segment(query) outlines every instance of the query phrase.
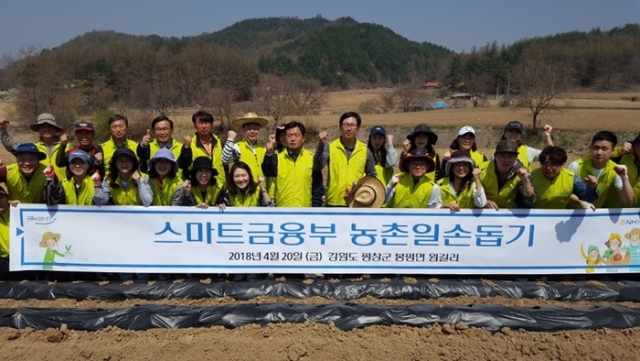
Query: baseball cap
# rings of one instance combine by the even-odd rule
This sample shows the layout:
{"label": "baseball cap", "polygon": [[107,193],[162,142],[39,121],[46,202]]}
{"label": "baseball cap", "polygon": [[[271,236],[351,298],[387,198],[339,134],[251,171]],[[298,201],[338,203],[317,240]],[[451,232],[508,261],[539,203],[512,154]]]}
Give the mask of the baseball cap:
{"label": "baseball cap", "polygon": [[505,132],[511,130],[517,130],[522,133],[524,133],[524,127],[522,123],[518,121],[510,121],[506,126],[504,130]]}
{"label": "baseball cap", "polygon": [[369,136],[375,135],[376,134],[380,134],[384,136],[386,136],[386,131],[384,127],[380,126],[375,126],[371,128]]}
{"label": "baseball cap", "polygon": [[72,151],[69,155],[69,157],[68,161],[70,162],[74,160],[75,159],[79,159],[83,161],[85,163],[89,163],[90,161],[90,157],[88,153],[80,149]]}
{"label": "baseball cap", "polygon": [[476,133],[475,132],[474,128],[470,126],[463,126],[460,130],[459,129],[458,136],[461,136],[466,134],[469,133],[473,134],[475,136]]}
{"label": "baseball cap", "polygon": [[29,153],[37,155],[39,160],[43,160],[46,159],[46,154],[42,152],[40,152],[36,145],[33,143],[20,143],[16,148],[14,152],[14,155],[18,156],[17,155],[25,153]]}
{"label": "baseball cap", "polygon": [[83,130],[94,131],[94,127],[92,123],[83,121],[78,123],[75,126],[75,131]]}

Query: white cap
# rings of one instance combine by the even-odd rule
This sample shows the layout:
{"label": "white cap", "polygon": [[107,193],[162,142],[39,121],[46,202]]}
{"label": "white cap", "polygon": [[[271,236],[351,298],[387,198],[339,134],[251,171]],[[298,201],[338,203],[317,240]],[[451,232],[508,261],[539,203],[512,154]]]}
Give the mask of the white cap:
{"label": "white cap", "polygon": [[468,133],[472,133],[475,137],[475,131],[473,127],[469,126],[464,126],[459,130],[458,135],[459,136],[461,136]]}

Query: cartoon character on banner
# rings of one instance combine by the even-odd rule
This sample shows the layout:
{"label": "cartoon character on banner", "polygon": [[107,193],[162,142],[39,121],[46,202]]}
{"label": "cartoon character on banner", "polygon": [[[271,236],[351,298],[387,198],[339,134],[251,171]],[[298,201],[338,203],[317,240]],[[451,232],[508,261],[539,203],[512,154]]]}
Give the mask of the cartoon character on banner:
{"label": "cartoon character on banner", "polygon": [[[631,255],[627,252],[627,248],[622,246],[622,237],[616,233],[612,233],[609,238],[605,245],[607,249],[604,253],[602,260],[605,265],[621,266],[628,265],[630,261]],[[616,268],[607,268],[607,272],[616,272],[619,270]]]}
{"label": "cartoon character on banner", "polygon": [[[633,228],[630,232],[625,234],[625,238],[631,243],[626,247],[627,252],[630,256],[630,260],[629,265],[640,266],[640,229],[638,228]],[[632,268],[631,267],[631,271],[640,272],[640,267]]]}
{"label": "cartoon character on banner", "polygon": [[584,249],[584,241],[581,245],[580,251],[582,256],[585,260],[588,267],[586,269],[586,273],[595,273],[595,267],[593,266],[598,266],[603,264],[599,249],[597,246],[592,245],[588,246],[586,255]]}
{"label": "cartoon character on banner", "polygon": [[55,263],[55,256],[64,257],[68,256],[72,258],[73,254],[71,251],[71,245],[65,246],[65,253],[60,253],[58,243],[61,237],[59,233],[45,232],[39,244],[39,247],[46,248],[43,263],[43,269],[48,270],[52,270]]}

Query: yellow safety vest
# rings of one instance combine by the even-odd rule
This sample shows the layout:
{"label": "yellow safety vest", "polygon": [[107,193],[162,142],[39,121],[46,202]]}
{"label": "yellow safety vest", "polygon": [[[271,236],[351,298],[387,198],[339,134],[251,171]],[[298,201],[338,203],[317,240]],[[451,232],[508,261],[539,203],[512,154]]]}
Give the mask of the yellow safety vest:
{"label": "yellow safety vest", "polygon": [[472,180],[470,186],[463,186],[460,192],[456,195],[450,182],[450,180],[447,176],[446,178],[441,179],[439,183],[442,197],[443,205],[446,205],[454,202],[457,203],[460,208],[465,209],[470,209],[475,208],[473,197],[473,189],[475,184]]}
{"label": "yellow safety vest", "polygon": [[195,200],[196,205],[204,203],[210,206],[216,205],[216,201],[218,200],[221,190],[221,188],[216,185],[208,186],[206,190],[206,195],[203,197],[202,193],[199,187],[197,185],[191,187],[191,192]]}
{"label": "yellow safety vest", "polygon": [[69,178],[62,181],[62,186],[64,190],[65,194],[65,200],[67,205],[93,205],[94,188],[94,184],[89,175],[85,177],[78,191],[76,193],[76,183],[74,177]]}
{"label": "yellow safety vest", "polygon": [[[599,197],[593,205],[597,208],[603,208],[605,201],[609,195],[609,193],[613,193],[617,196],[617,192],[613,184],[616,176],[617,175],[614,170],[616,163],[610,160],[605,165],[600,176],[597,181],[597,188],[599,192]],[[577,160],[578,168],[578,176],[582,179],[589,175],[594,175],[593,170],[593,165],[591,157],[589,156]]]}
{"label": "yellow safety vest", "polygon": [[262,168],[262,164],[266,153],[266,147],[258,141],[255,148],[255,154],[246,140],[247,139],[242,139],[236,143],[240,150],[240,161],[245,162],[250,168],[254,179],[257,183],[259,176],[263,176]]}
{"label": "yellow safety vest", "polygon": [[368,150],[366,144],[360,141],[356,141],[356,145],[349,159],[347,159],[347,153],[342,143],[339,139],[330,143],[329,148],[329,165],[327,193],[327,204],[331,206],[346,206],[345,193],[348,187],[362,178],[365,174],[365,168]]}
{"label": "yellow safety vest", "polygon": [[435,183],[428,179],[425,174],[417,183],[415,183],[411,174],[404,172],[397,175],[401,178],[395,187],[395,193],[386,205],[387,208],[427,208],[430,197]]}
{"label": "yellow safety vest", "polygon": [[529,148],[525,145],[522,145],[518,147],[518,155],[517,159],[530,171],[531,171],[532,163],[528,158],[527,152],[527,148]]}
{"label": "yellow safety vest", "polygon": [[212,167],[218,171],[218,175],[216,177],[216,181],[219,186],[222,187],[226,184],[226,176],[222,159],[222,148],[221,143],[219,139],[215,134],[211,134],[212,138],[212,144],[215,139],[215,146],[212,146],[211,153],[210,155],[205,148],[196,146],[200,137],[196,134],[192,139],[191,147],[192,153],[192,163],[196,158],[201,157],[206,157],[212,160]]}
{"label": "yellow safety vest", "polygon": [[[635,156],[632,154],[624,154],[618,163],[619,164],[627,166],[628,172],[628,179],[633,189],[633,201],[630,207],[636,207],[640,206],[640,174],[638,167],[635,163]],[[609,192],[604,203],[604,208],[623,208],[624,206],[619,196],[617,191],[615,192]]]}
{"label": "yellow safety vest", "polygon": [[485,162],[481,166],[481,180],[487,199],[496,203],[499,208],[514,208],[515,204],[515,200],[521,180],[516,176],[513,177],[506,181],[502,188],[498,190],[498,180],[495,168],[495,160]]}
{"label": "yellow safety vest", "polygon": [[275,198],[275,203],[277,207],[312,207],[312,186],[313,160],[314,154],[302,148],[295,161],[291,158],[286,150],[278,154],[278,170],[275,182],[276,187]]}
{"label": "yellow safety vest", "polygon": [[69,148],[69,144],[66,145],[64,150],[60,150],[60,143],[56,143],[52,148],[51,152],[49,152],[48,148],[44,142],[38,140],[35,144],[39,151],[46,155],[46,158],[39,162],[46,167],[50,165],[53,166],[56,176],[61,180],[66,178],[66,167],[59,167],[56,165],[56,161],[59,151],[64,151],[66,152]]}
{"label": "yellow safety vest", "polygon": [[[112,157],[115,152],[119,147],[115,143],[111,137],[109,140],[101,144],[102,151],[103,157],[103,163],[105,167],[105,177],[109,176],[110,172],[110,168],[109,165]],[[125,139],[124,147],[128,148],[136,155],[137,147],[138,143],[129,139]]]}
{"label": "yellow safety vest", "polygon": [[470,154],[471,157],[474,162],[476,167],[480,167],[483,163],[487,161],[483,153],[476,151],[471,151]]}
{"label": "yellow safety vest", "polygon": [[243,194],[241,191],[234,195],[229,194],[229,198],[230,206],[237,207],[256,207],[260,206],[260,202],[261,190],[258,186],[253,194]]}
{"label": "yellow safety vest", "polygon": [[532,173],[533,184],[535,185],[534,189],[536,196],[536,201],[533,208],[548,209],[566,209],[569,203],[570,196],[573,192],[574,179],[575,173],[567,169],[562,169],[558,175],[554,179],[550,180],[544,176],[541,168],[536,168]]}
{"label": "yellow safety vest", "polygon": [[183,182],[177,177],[173,178],[165,178],[162,183],[162,185],[159,184],[158,178],[153,178],[149,179],[153,190],[153,200],[152,205],[157,206],[172,206],[173,197],[177,189]]}
{"label": "yellow safety vest", "polygon": [[20,171],[18,165],[15,163],[7,166],[6,184],[10,200],[17,200],[23,203],[44,203],[44,189],[46,178],[43,172],[45,168],[44,164],[39,164],[29,182]]}
{"label": "yellow safety vest", "polygon": [[0,258],[4,258],[9,257],[10,245],[10,210],[8,207],[0,217]]}
{"label": "yellow safety vest", "polygon": [[[143,205],[139,195],[139,190],[137,185],[130,179],[127,185],[126,189],[120,186],[120,178],[116,179],[117,187],[111,187],[111,197],[115,205]],[[139,182],[143,181],[141,179]]]}

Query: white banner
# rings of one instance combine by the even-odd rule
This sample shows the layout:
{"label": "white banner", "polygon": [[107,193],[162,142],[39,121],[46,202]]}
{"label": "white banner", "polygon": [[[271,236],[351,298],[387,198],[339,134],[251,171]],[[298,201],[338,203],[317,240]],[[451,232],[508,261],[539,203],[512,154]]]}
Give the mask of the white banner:
{"label": "white banner", "polygon": [[24,204],[11,210],[10,270],[37,270],[168,273],[318,273],[341,274],[572,274],[640,271],[640,209],[584,211],[558,210],[464,210],[456,213],[448,210],[409,209],[287,208],[230,208],[226,210],[177,207],[64,206],[49,208],[43,205]]}

